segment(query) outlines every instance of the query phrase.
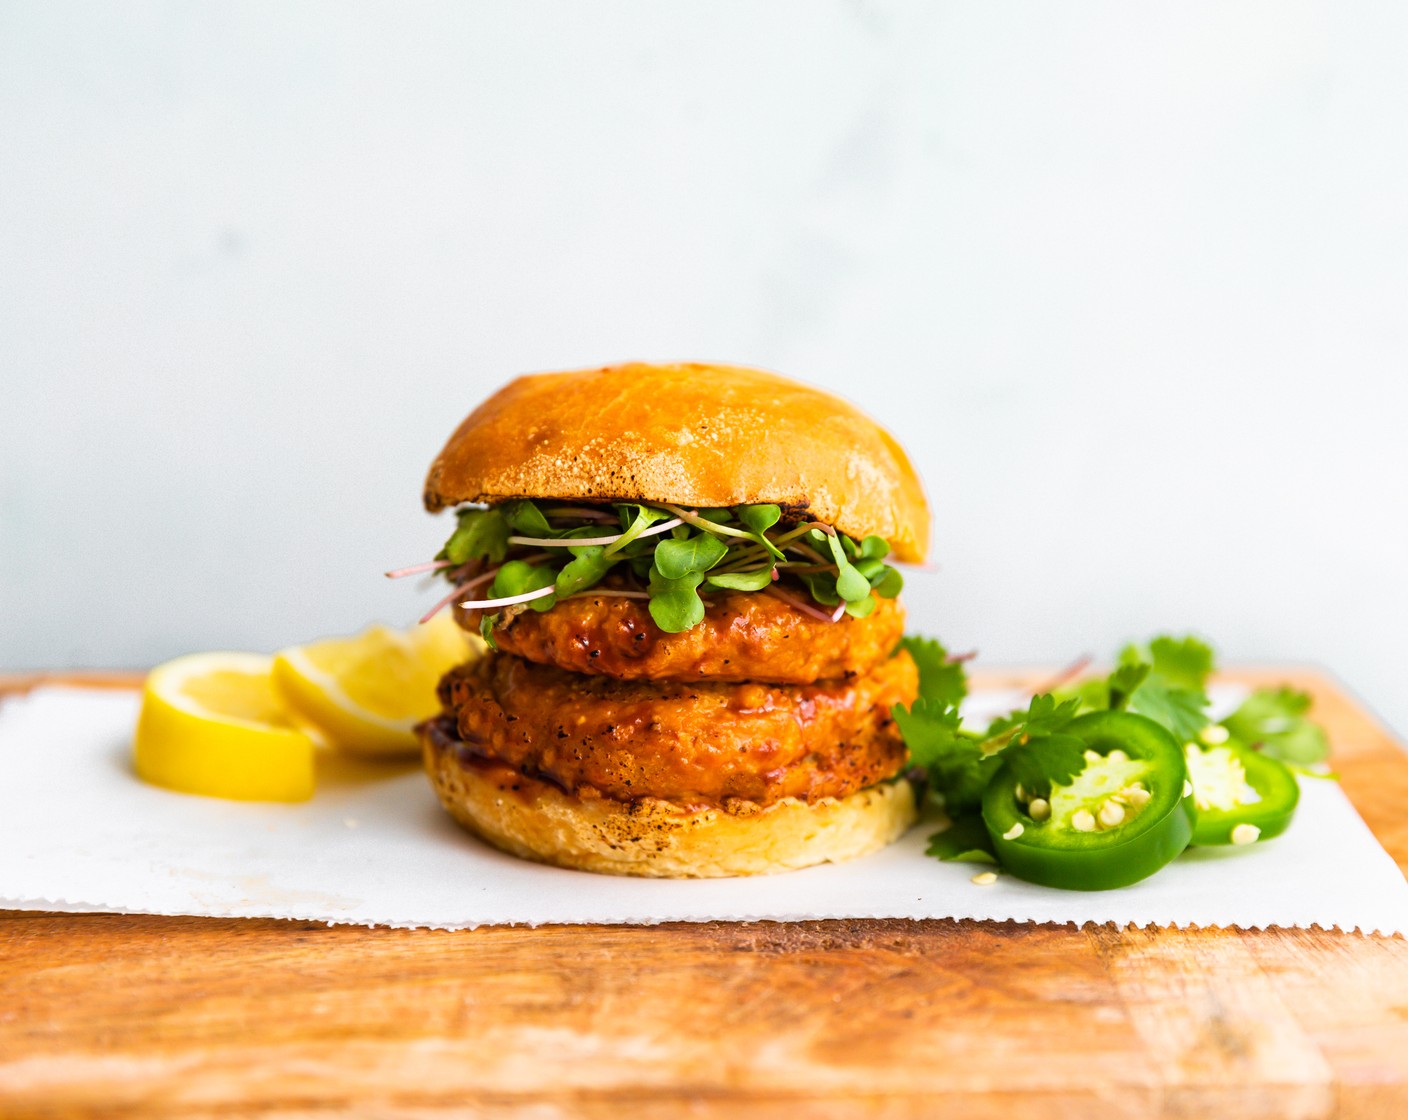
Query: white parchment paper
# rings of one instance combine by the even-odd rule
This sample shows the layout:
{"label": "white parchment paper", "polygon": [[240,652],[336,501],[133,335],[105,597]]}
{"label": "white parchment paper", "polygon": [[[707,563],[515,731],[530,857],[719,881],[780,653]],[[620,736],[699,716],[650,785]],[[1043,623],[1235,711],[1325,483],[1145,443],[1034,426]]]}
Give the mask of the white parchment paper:
{"label": "white parchment paper", "polygon": [[[600,876],[539,866],[500,854],[475,840],[448,820],[419,769],[334,765],[321,770],[314,800],[297,806],[232,802],[174,793],[144,785],[130,771],[130,742],[139,702],[135,693],[46,687],[0,706],[0,908],[307,919],[373,925],[467,928],[485,924],[605,923],[850,918],[966,918],[1033,922],[1232,926],[1311,926],[1383,933],[1408,933],[1408,884],[1333,781],[1305,780],[1297,819],[1284,837],[1246,849],[1193,850],[1148,881],[1115,892],[1075,893],[1036,887],[1003,875],[990,887],[970,882],[985,865],[942,863],[922,855],[929,830],[921,826],[889,849],[859,861],[746,880],[660,881]],[[978,693],[975,706],[1003,709],[1013,697]]]}

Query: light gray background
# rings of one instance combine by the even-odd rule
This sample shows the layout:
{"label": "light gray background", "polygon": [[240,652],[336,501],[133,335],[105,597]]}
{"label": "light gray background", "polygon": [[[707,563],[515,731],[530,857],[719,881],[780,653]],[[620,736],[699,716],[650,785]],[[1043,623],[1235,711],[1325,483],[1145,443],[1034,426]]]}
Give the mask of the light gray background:
{"label": "light gray background", "polygon": [[430,555],[447,529],[418,508],[423,470],[461,415],[512,373],[638,357],[723,359],[769,366],[846,394],[890,427],[915,455],[936,507],[938,573],[910,578],[914,622],[993,662],[1062,661],[1162,627],[1202,631],[1231,658],[1321,662],[1338,672],[1402,729],[1408,728],[1408,528],[1403,491],[1408,480],[1408,6],[1399,3],[1013,4],[867,3],[74,4],[5,2],[0,23],[0,666],[144,665],[193,648],[263,648],[417,614],[431,594],[377,573]]}

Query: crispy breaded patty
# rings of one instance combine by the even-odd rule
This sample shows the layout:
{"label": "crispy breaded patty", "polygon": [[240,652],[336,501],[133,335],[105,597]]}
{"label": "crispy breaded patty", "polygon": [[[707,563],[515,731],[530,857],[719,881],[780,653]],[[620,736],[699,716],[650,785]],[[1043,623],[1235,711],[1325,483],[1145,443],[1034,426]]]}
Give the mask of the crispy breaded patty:
{"label": "crispy breaded patty", "polygon": [[842,681],[793,686],[718,682],[671,683],[629,682],[573,674],[500,653],[448,673],[439,686],[446,711],[455,715],[463,750],[472,756],[494,759],[574,793],[589,791],[624,802],[650,796],[681,804],[714,806],[747,801],[764,806],[791,796],[809,802],[850,793],[898,773],[907,754],[890,712],[895,703],[912,704],[917,692],[917,669],[903,650],[865,675]]}
{"label": "crispy breaded patty", "polygon": [[747,681],[802,684],[866,673],[892,652],[904,633],[904,610],[896,599],[877,598],[875,610],[863,620],[846,616],[834,623],[815,619],[773,596],[754,592],[712,592],[703,622],[679,634],[664,633],[652,620],[645,600],[602,595],[569,598],[543,613],[525,610],[505,619],[492,633],[498,648],[529,660],[576,672],[632,680],[688,680]]}

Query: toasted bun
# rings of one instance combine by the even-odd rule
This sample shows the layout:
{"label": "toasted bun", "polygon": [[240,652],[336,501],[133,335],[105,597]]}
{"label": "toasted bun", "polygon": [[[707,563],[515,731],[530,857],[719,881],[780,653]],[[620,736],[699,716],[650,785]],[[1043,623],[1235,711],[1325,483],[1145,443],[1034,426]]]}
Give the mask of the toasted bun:
{"label": "toasted bun", "polygon": [[425,505],[432,511],[464,502],[496,502],[519,498],[547,498],[582,501],[641,500],[707,508],[773,502],[859,537],[874,534],[885,538],[900,561],[921,562],[928,552],[930,516],[921,485],[903,449],[884,429],[851,405],[831,395],[768,372],[736,366],[632,363],[596,369],[518,377],[478,407],[458,428],[431,467],[425,486]]}
{"label": "toasted bun", "polygon": [[649,797],[631,805],[608,799],[579,797],[495,763],[463,759],[450,741],[423,730],[424,761],[441,802],[459,824],[495,847],[520,857],[565,868],[611,874],[673,878],[710,878],[765,874],[854,858],[876,851],[897,839],[916,819],[912,786],[904,779],[872,786],[838,800],[832,798],[811,805],[792,798],[750,813],[712,809],[689,809]]}

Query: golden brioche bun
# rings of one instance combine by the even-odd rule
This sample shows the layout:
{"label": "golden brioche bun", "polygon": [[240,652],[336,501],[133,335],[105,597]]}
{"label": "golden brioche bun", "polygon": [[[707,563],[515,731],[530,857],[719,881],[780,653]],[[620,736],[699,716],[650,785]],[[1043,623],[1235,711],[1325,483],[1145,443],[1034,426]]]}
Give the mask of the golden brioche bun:
{"label": "golden brioche bun", "polygon": [[461,424],[432,465],[425,486],[425,505],[432,511],[465,502],[496,502],[519,498],[670,502],[697,508],[773,502],[859,538],[873,534],[885,538],[900,561],[922,562],[928,552],[930,516],[921,485],[903,449],[885,430],[846,401],[769,372],[727,365],[631,363],[595,369],[519,376],[483,403]]}
{"label": "golden brioche bun", "polygon": [[827,799],[810,805],[792,798],[750,813],[710,808],[693,810],[649,797],[630,804],[607,799],[578,797],[496,763],[461,759],[453,743],[422,730],[424,762],[441,802],[458,823],[488,843],[516,856],[565,868],[611,874],[671,878],[714,878],[773,873],[864,856],[893,842],[915,821],[914,789],[905,779],[873,785],[840,799]]}

